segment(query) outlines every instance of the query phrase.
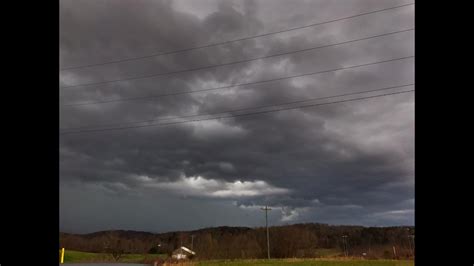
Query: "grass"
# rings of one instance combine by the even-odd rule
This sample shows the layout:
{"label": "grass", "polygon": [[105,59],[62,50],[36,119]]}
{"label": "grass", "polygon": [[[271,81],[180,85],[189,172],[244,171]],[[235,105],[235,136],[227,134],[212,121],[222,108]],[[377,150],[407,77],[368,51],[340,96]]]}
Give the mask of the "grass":
{"label": "grass", "polygon": [[220,265],[233,266],[245,266],[249,265],[270,266],[284,266],[288,265],[301,266],[413,266],[415,262],[411,261],[380,260],[345,259],[276,259],[272,260],[233,260],[235,261],[227,260],[221,260],[196,262],[189,265],[204,266],[216,266]]}
{"label": "grass", "polygon": [[[247,266],[251,265],[266,266],[285,266],[289,265],[296,266],[414,266],[414,261],[394,260],[366,260],[355,258],[336,258],[298,259],[294,259],[274,259],[268,260],[264,259],[232,260],[220,260],[194,261],[182,263],[178,265],[187,266],[218,266],[222,265],[229,266]],[[84,252],[78,251],[66,250],[64,260],[65,263],[76,263],[99,262],[114,262],[113,258],[109,254]],[[167,254],[124,254],[119,261],[121,263],[144,263],[144,261],[151,261],[158,258],[166,258]],[[321,252],[331,255],[335,253],[334,249]]]}
{"label": "grass", "polygon": [[[115,262],[111,255],[103,253],[93,253],[77,251],[69,250],[65,250],[64,261],[66,263],[74,263],[97,262]],[[119,262],[126,263],[141,263],[146,260],[151,260],[159,258],[165,258],[168,256],[164,254],[125,254],[120,258]]]}
{"label": "grass", "polygon": [[315,256],[318,257],[333,257],[338,256],[342,254],[342,251],[338,249],[317,249],[315,253]]}

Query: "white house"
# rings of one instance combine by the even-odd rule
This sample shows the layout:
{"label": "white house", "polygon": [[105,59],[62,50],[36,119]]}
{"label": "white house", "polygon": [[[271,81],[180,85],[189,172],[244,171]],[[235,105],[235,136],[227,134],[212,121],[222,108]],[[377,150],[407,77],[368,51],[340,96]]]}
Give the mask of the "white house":
{"label": "white house", "polygon": [[172,258],[178,259],[186,259],[195,255],[196,253],[193,251],[183,246],[181,246],[181,247],[172,252]]}

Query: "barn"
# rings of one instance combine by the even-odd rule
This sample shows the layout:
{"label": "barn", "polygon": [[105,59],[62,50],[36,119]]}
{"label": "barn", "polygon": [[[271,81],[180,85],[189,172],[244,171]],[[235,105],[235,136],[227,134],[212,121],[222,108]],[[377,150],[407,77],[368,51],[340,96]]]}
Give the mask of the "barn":
{"label": "barn", "polygon": [[177,259],[187,259],[193,257],[196,253],[193,251],[183,246],[181,246],[181,247],[177,249],[172,252],[172,258]]}

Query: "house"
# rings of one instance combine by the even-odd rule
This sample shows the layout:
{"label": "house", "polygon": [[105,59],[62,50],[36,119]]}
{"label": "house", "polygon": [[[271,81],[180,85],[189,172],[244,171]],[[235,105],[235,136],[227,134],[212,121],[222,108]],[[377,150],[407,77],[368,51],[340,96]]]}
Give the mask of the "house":
{"label": "house", "polygon": [[196,253],[193,251],[183,246],[181,246],[181,247],[172,252],[172,258],[178,259],[186,259],[191,257],[195,255]]}

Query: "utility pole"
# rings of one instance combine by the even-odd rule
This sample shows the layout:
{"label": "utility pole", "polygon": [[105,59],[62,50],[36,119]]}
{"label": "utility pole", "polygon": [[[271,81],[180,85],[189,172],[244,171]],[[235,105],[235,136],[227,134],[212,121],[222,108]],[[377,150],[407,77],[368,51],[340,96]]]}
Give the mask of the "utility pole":
{"label": "utility pole", "polygon": [[343,242],[344,253],[346,257],[348,256],[347,241],[347,235],[344,235],[342,236]]}
{"label": "utility pole", "polygon": [[[412,234],[413,235],[409,235],[408,238],[410,246],[411,255],[414,257],[414,253],[413,248],[415,244],[414,243],[414,235]],[[412,246],[412,242],[413,240],[413,244]]]}
{"label": "utility pole", "polygon": [[412,249],[410,236],[408,236],[408,240],[410,252],[413,257],[413,250]]}
{"label": "utility pole", "polygon": [[[412,244],[412,238],[414,238],[414,235],[412,234],[410,234],[410,228],[407,228],[408,234],[408,241],[411,255],[413,258],[414,254]],[[414,243],[413,244],[414,246]]]}
{"label": "utility pole", "polygon": [[267,238],[267,254],[269,260],[270,258],[270,248],[269,237],[268,220],[268,211],[272,209],[267,206],[260,208],[265,211],[266,230]]}
{"label": "utility pole", "polygon": [[191,244],[191,250],[194,250],[193,246],[193,242],[195,235],[191,235],[191,241],[192,239]]}
{"label": "utility pole", "polygon": [[371,236],[369,236],[369,241],[368,254],[371,254]]}

